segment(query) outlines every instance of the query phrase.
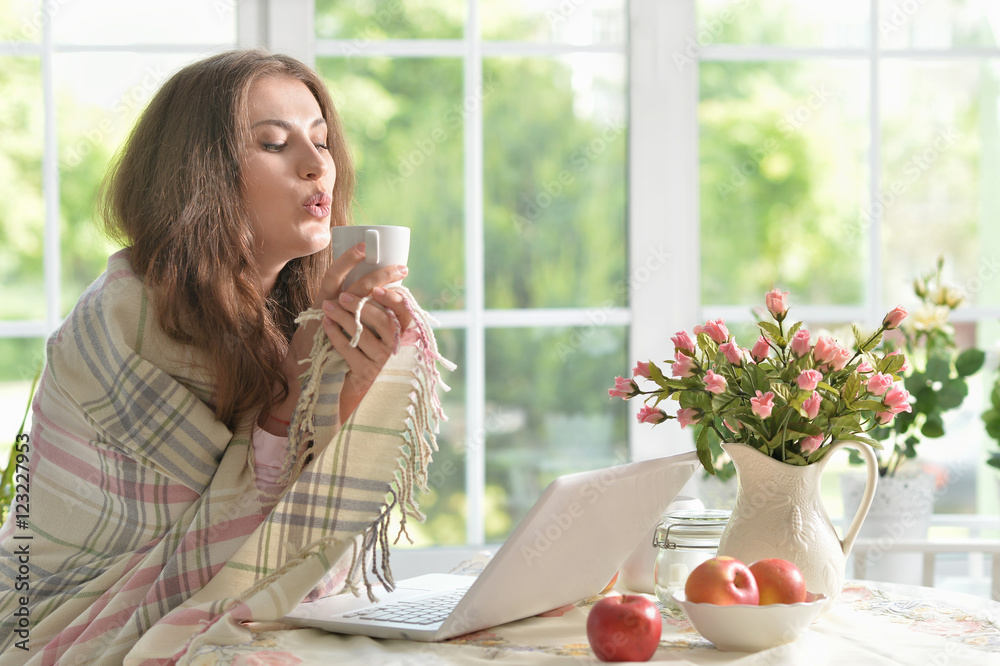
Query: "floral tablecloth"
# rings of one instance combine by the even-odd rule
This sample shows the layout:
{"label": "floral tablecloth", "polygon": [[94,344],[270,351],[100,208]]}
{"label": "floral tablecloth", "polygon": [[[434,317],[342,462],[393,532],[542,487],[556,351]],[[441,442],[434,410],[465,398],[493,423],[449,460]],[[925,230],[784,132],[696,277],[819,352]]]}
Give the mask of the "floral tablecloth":
{"label": "floral tablecloth", "polygon": [[[871,664],[894,664],[938,666],[1000,666],[1000,603],[983,598],[920,587],[850,580],[832,607],[794,643],[752,654],[720,651],[694,631],[688,622],[663,610],[664,627],[660,645],[651,661],[678,664],[736,664],[749,666]],[[223,663],[260,666],[274,664],[364,664],[368,666],[396,665],[471,664],[501,660],[509,664],[543,664],[551,662],[598,663],[588,645],[585,632],[586,615],[598,597],[565,608],[440,643],[429,644],[332,634],[317,630],[254,625],[254,639],[245,645],[203,646],[183,663],[205,666]]]}

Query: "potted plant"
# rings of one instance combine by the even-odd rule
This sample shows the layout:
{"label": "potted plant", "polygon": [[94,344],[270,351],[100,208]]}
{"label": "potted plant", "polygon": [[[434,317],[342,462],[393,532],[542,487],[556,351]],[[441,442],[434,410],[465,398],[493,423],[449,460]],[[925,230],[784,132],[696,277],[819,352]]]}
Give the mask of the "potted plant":
{"label": "potted plant", "polygon": [[[934,269],[914,280],[913,290],[920,303],[896,334],[895,344],[907,357],[909,363],[901,368],[904,386],[912,397],[912,411],[900,414],[893,422],[876,428],[870,435],[884,445],[876,452],[881,477],[878,492],[860,536],[879,540],[926,539],[934,506],[935,477],[911,462],[917,455],[917,448],[924,440],[942,437],[945,433],[944,415],[960,407],[968,393],[968,378],[980,370],[985,359],[984,352],[975,348],[959,350],[950,321],[951,312],[962,305],[964,298],[958,289],[943,282],[942,273],[944,262],[940,257]],[[921,554],[885,553],[877,552],[866,561],[865,577],[896,582],[916,584],[921,583],[922,559]],[[855,475],[844,475],[842,482],[845,515],[849,515],[860,502],[864,480]],[[862,462],[855,454],[851,462]]]}

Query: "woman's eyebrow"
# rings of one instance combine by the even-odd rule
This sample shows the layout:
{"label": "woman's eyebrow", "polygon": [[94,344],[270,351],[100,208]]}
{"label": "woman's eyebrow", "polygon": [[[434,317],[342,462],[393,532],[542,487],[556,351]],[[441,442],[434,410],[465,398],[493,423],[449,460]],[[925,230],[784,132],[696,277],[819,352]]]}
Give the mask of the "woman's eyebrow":
{"label": "woman's eyebrow", "polygon": [[[291,130],[294,126],[287,121],[278,119],[265,119],[255,122],[251,127],[251,129],[255,128],[261,125],[272,125],[287,130]],[[311,128],[321,125],[325,125],[327,121],[321,117],[314,120],[310,125]]]}

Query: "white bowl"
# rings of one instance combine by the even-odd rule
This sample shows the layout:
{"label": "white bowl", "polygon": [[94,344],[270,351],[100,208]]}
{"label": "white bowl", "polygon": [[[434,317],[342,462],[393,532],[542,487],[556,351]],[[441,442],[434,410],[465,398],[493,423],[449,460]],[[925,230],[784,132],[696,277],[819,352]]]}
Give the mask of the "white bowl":
{"label": "white bowl", "polygon": [[831,599],[823,595],[809,594],[806,602],[791,604],[741,605],[720,605],[688,602],[681,590],[672,596],[683,610],[695,630],[720,650],[729,651],[755,652],[791,642],[797,639],[819,615]]}

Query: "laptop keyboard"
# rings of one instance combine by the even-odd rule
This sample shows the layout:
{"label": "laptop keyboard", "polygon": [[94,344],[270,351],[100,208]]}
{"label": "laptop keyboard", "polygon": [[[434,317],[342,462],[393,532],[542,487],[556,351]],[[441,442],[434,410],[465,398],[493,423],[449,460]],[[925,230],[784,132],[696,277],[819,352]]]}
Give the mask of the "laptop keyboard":
{"label": "laptop keyboard", "polygon": [[419,625],[428,625],[443,621],[451,612],[466,593],[466,589],[460,589],[436,596],[423,598],[416,600],[402,601],[373,606],[344,614],[343,617],[369,621],[390,622]]}

